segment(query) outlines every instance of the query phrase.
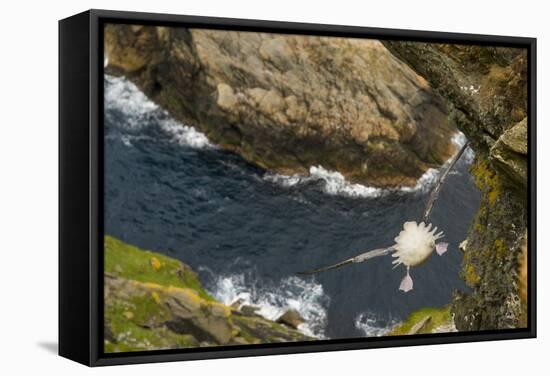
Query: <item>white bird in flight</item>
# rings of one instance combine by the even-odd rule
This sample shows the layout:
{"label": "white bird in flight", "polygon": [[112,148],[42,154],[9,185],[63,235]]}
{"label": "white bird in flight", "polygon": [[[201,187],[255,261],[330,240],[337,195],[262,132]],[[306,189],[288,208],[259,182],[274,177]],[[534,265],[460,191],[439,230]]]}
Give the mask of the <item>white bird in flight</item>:
{"label": "white bird in flight", "polygon": [[300,274],[314,274],[337,268],[354,263],[360,263],[376,257],[383,256],[390,254],[395,258],[392,263],[396,267],[403,264],[406,268],[406,274],[400,283],[399,290],[407,292],[413,289],[413,281],[410,275],[410,268],[421,264],[426,261],[435,250],[437,254],[441,256],[447,251],[448,243],[443,242],[437,243],[435,242],[443,237],[443,232],[436,233],[438,227],[432,227],[431,223],[426,224],[444,181],[450,171],[467,148],[469,143],[467,141],[449,164],[447,168],[442,174],[430,195],[421,222],[411,221],[405,222],[403,226],[403,230],[394,238],[395,244],[391,246],[377,249],[363,253],[338,263],[332,265],[309,271],[297,273]]}
{"label": "white bird in flight", "polygon": [[432,224],[427,225],[423,222],[417,223],[412,221],[404,223],[403,229],[395,239],[394,252],[392,255],[395,259],[392,263],[396,267],[402,264],[406,266],[407,270],[406,275],[401,282],[399,289],[405,292],[407,292],[413,289],[413,281],[410,275],[410,268],[421,264],[428,259],[435,249],[437,254],[441,256],[447,251],[448,243],[436,243],[436,241],[444,236],[442,231],[436,234],[437,227],[432,228]]}

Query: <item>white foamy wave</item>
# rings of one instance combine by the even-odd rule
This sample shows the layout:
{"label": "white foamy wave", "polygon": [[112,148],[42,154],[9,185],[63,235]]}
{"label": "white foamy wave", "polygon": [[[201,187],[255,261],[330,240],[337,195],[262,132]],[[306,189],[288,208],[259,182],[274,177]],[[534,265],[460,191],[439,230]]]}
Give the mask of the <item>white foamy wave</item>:
{"label": "white foamy wave", "polygon": [[414,187],[409,187],[405,186],[398,188],[394,189],[390,189],[390,191],[396,191],[406,193],[427,193],[433,186],[437,181],[443,169],[447,165],[443,165],[440,169],[431,168],[426,171],[417,181]]}
{"label": "white foamy wave", "polygon": [[354,325],[356,328],[364,333],[365,337],[378,337],[386,335],[398,324],[398,321],[393,319],[383,319],[376,315],[370,312],[365,312],[358,315],[354,321]]}
{"label": "white foamy wave", "polygon": [[134,141],[138,141],[151,140],[151,137],[146,136],[142,135],[136,135],[125,134],[121,135],[109,135],[105,137],[108,139],[119,139],[125,146],[129,147],[133,147],[133,143]]}
{"label": "white foamy wave", "polygon": [[264,176],[264,180],[279,184],[280,185],[285,187],[289,187],[294,186],[302,182],[308,181],[309,177],[305,175],[297,174],[287,176],[285,175],[275,174],[267,172]]}
{"label": "white foamy wave", "polygon": [[[314,166],[310,167],[308,175],[303,174],[285,175],[266,173],[263,178],[268,181],[278,184],[284,187],[292,187],[297,185],[314,181],[322,181],[324,192],[331,195],[341,195],[349,197],[374,198],[380,197],[392,193],[427,193],[435,184],[444,170],[449,164],[452,159],[452,157],[439,168],[430,168],[419,178],[414,186],[404,186],[386,189],[368,186],[349,182],[342,174],[336,171],[328,170],[321,166]],[[457,147],[457,151],[464,145],[467,140],[463,133],[458,132],[450,139]],[[462,163],[471,164],[475,155],[472,149],[468,148],[461,159]]]}
{"label": "white foamy wave", "polygon": [[278,184],[284,187],[290,187],[309,182],[318,181],[323,182],[323,191],[330,195],[340,195],[355,198],[375,198],[394,193],[406,193],[427,192],[437,180],[441,171],[437,169],[429,169],[419,178],[415,186],[411,187],[405,186],[394,188],[383,189],[350,182],[339,172],[328,170],[321,166],[312,166],[309,171],[309,175],[300,174],[296,174],[288,176],[276,174],[268,173],[264,175],[264,180]]}
{"label": "white foamy wave", "polygon": [[467,139],[465,135],[461,132],[459,131],[453,135],[451,139],[451,142],[458,148],[460,148],[466,143]]}
{"label": "white foamy wave", "polygon": [[327,170],[321,166],[312,166],[309,171],[309,175],[297,174],[288,176],[276,174],[268,173],[264,175],[264,180],[278,184],[284,187],[290,187],[308,182],[319,181],[323,182],[323,189],[327,194],[334,195],[342,195],[350,197],[378,197],[386,193],[384,189],[376,188],[348,182],[342,174],[336,171]]}
{"label": "white foamy wave", "polygon": [[212,295],[218,300],[226,305],[230,305],[238,301],[242,305],[249,305],[257,308],[257,313],[267,319],[276,320],[289,309],[295,309],[305,321],[297,328],[306,335],[318,338],[325,338],[325,329],[327,322],[327,310],[330,299],[324,293],[322,286],[312,281],[307,281],[294,276],[283,279],[278,286],[262,286],[256,281],[239,274],[230,276],[218,277]]}
{"label": "white foamy wave", "polygon": [[158,109],[158,106],[143,94],[136,85],[125,78],[105,75],[105,87],[104,94],[105,110],[112,109],[119,111],[125,115],[125,121],[122,125],[131,128],[140,128],[146,123],[140,120]]}
{"label": "white foamy wave", "polygon": [[208,139],[206,135],[198,131],[193,127],[181,124],[173,119],[169,118],[160,122],[159,123],[160,127],[167,133],[171,135],[174,142],[177,142],[178,144],[192,147],[196,148],[215,147]]}
{"label": "white foamy wave", "polygon": [[[170,137],[172,141],[181,145],[197,148],[215,147],[202,132],[197,131],[194,127],[182,124],[174,119],[165,111],[152,101],[134,84],[125,78],[105,75],[105,109],[118,111],[125,115],[123,119],[116,122],[119,127],[134,131],[138,131],[152,124],[158,124],[159,128]],[[129,145],[124,139],[125,145]]]}
{"label": "white foamy wave", "polygon": [[324,169],[322,166],[312,166],[310,169],[310,177],[317,180],[324,180],[324,188],[325,192],[331,195],[337,195],[342,194],[351,197],[378,197],[384,194],[384,190],[379,188],[365,186],[360,184],[354,184],[347,181],[341,173]]}

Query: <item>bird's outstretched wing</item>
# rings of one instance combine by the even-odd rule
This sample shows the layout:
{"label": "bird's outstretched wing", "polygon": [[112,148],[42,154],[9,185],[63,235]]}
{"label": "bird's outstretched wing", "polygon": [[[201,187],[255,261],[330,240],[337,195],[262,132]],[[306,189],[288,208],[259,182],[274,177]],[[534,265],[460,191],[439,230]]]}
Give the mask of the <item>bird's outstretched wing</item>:
{"label": "bird's outstretched wing", "polygon": [[466,150],[469,146],[468,140],[462,147],[455,155],[446,168],[440,176],[436,184],[432,190],[428,199],[425,210],[423,214],[422,221],[428,224],[429,218],[440,191],[446,179],[450,172]]}
{"label": "bird's outstretched wing", "polygon": [[[449,173],[468,147],[470,143],[466,142],[453,158],[440,176],[428,199],[425,210],[423,214],[422,220],[427,223],[435,202],[437,199],[440,191]],[[358,255],[335,264],[308,271],[298,272],[299,275],[310,275],[334,269],[350,264],[363,262],[375,257],[386,255],[394,251],[393,245],[392,247],[381,248],[362,253]]]}
{"label": "bird's outstretched wing", "polygon": [[302,275],[309,275],[318,273],[342,267],[343,266],[354,263],[360,263],[379,256],[384,256],[391,253],[394,249],[393,246],[391,247],[380,248],[362,253],[353,257],[338,263],[328,266],[322,267],[317,269],[306,271],[296,273]]}

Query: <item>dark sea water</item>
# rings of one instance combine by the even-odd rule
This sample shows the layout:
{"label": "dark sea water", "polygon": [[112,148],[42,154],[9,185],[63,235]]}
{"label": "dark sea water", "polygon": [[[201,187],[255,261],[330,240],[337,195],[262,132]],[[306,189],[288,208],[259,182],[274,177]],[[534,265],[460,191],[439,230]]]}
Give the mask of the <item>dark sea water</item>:
{"label": "dark sea water", "polygon": [[307,333],[326,338],[342,338],[381,335],[390,327],[418,308],[449,303],[453,290],[466,288],[459,276],[462,254],[458,248],[479,205],[479,195],[468,172],[471,152],[466,154],[448,179],[432,214],[431,221],[445,232],[450,251],[440,257],[435,254],[424,264],[411,270],[415,289],[406,294],[397,290],[405,271],[403,266],[392,270],[391,257],[384,257],[309,277],[295,276],[297,272],[337,262],[367,250],[392,244],[404,221],[420,219],[428,192],[438,172],[434,170],[427,173],[415,188],[391,192],[350,184],[337,173],[313,167],[310,177],[288,177],[273,175],[248,164],[238,156],[219,150],[200,133],[173,120],[125,79],[105,76],[105,233],[142,248],[158,251],[187,263],[198,273],[207,290],[228,305],[238,298],[261,307],[260,313],[268,318],[275,319],[288,308],[295,308],[309,321],[301,329]]}

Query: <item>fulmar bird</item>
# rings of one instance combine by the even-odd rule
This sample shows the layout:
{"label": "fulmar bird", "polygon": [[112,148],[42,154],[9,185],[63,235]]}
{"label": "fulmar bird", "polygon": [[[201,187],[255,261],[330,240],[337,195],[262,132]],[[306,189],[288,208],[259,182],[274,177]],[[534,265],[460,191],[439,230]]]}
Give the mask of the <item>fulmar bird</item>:
{"label": "fulmar bird", "polygon": [[407,292],[413,289],[413,281],[410,275],[410,268],[421,264],[428,259],[434,250],[441,256],[447,251],[448,243],[441,242],[436,244],[436,241],[443,237],[443,232],[436,233],[438,227],[432,227],[432,223],[427,223],[435,202],[446,178],[450,171],[468,147],[467,141],[454,157],[441,175],[429,197],[420,223],[413,221],[408,221],[403,224],[403,230],[394,238],[395,244],[391,246],[380,248],[360,254],[336,264],[309,271],[297,273],[307,275],[326,271],[354,263],[360,263],[376,257],[383,256],[390,254],[395,258],[392,263],[396,267],[403,264],[406,268],[406,274],[400,283],[399,290]]}
{"label": "fulmar bird", "polygon": [[403,229],[395,239],[394,252],[391,256],[396,259],[391,263],[395,265],[394,268],[402,264],[406,266],[406,275],[401,282],[399,289],[405,292],[412,290],[413,286],[413,281],[410,275],[410,268],[421,264],[426,261],[435,249],[436,253],[440,256],[447,251],[448,243],[441,242],[436,244],[437,240],[443,237],[443,232],[436,233],[437,227],[432,228],[431,224],[426,225],[424,222],[418,223],[411,221],[404,223]]}

